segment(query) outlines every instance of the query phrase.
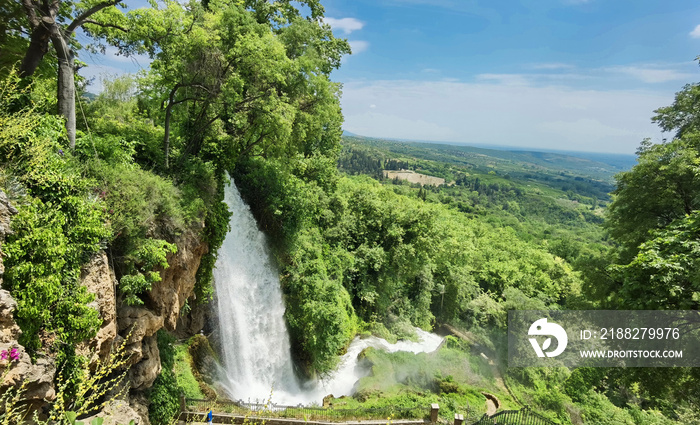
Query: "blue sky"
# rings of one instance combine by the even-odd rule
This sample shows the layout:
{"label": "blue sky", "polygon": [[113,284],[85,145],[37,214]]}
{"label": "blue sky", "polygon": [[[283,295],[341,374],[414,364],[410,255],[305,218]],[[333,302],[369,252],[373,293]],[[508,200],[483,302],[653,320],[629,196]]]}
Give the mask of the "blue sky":
{"label": "blue sky", "polygon": [[[512,1],[446,0],[325,0],[326,16],[336,36],[347,38],[355,51],[332,77],[343,84],[344,129],[365,136],[585,151],[633,153],[645,136],[660,141],[665,135],[649,122],[654,109],[672,103],[674,94],[686,84],[700,80],[700,69],[694,58],[700,54],[700,3],[687,0],[534,0]],[[117,73],[147,66],[145,58],[94,58],[100,65],[83,74]]]}

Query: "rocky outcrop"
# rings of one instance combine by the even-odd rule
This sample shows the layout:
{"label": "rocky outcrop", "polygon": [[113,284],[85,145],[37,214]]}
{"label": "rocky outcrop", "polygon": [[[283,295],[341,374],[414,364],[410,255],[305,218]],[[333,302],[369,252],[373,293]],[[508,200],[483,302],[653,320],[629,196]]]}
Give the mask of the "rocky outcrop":
{"label": "rocky outcrop", "polygon": [[118,310],[118,323],[119,333],[123,336],[128,338],[128,344],[142,341],[144,338],[152,336],[156,332],[163,327],[164,322],[163,317],[155,314],[151,311],[142,307],[124,306]]}
{"label": "rocky outcrop", "polygon": [[[56,370],[53,359],[46,357],[39,357],[33,365],[30,357],[17,340],[22,332],[13,319],[13,313],[16,307],[16,303],[7,290],[0,290],[0,353],[5,352],[8,357],[0,360],[0,373],[4,378],[0,385],[2,387],[15,387],[21,385],[26,381],[24,398],[31,401],[36,400],[52,400],[56,397],[53,382]],[[9,358],[9,353],[14,350],[16,354],[16,359]]]}
{"label": "rocky outcrop", "polygon": [[[95,254],[81,270],[80,281],[96,298],[90,305],[98,311],[103,322],[95,337],[77,347],[80,354],[92,355],[91,366],[96,365],[98,359],[105,360],[113,348],[124,345],[128,359],[128,378],[131,391],[127,400],[113,402],[100,416],[113,418],[116,423],[129,423],[133,418],[137,424],[148,424],[148,400],[142,391],[150,388],[161,370],[156,332],[164,327],[170,331],[175,331],[181,310],[187,299],[193,296],[197,272],[203,255],[208,252],[208,245],[200,240],[194,231],[183,235],[176,241],[178,251],[167,256],[169,268],[159,270],[162,280],[154,284],[143,306],[120,306],[117,279],[106,252]],[[25,398],[32,402],[52,401],[56,396],[53,383],[56,372],[55,360],[50,357],[40,357],[33,362],[18,341],[21,331],[12,317],[17,304],[8,291],[0,289],[0,352],[16,349],[14,359],[0,359],[0,376],[6,371],[0,384],[0,393],[3,387],[24,385]],[[0,190],[0,244],[9,232],[12,215],[18,213]],[[207,309],[200,309],[198,314],[191,316],[184,332],[201,329]],[[0,286],[4,270],[0,256]]]}
{"label": "rocky outcrop", "polygon": [[94,357],[90,360],[92,365],[97,359],[105,360],[109,354],[114,340],[117,335],[116,285],[116,278],[110,267],[106,253],[102,251],[96,255],[81,269],[81,282],[96,298],[90,305],[99,312],[103,322],[95,337],[90,341],[78,347],[79,352],[83,354],[93,353]]}
{"label": "rocky outcrop", "polygon": [[[128,366],[132,366],[129,372],[129,379],[132,385],[132,389],[144,389],[150,387],[160,371],[160,360],[155,333],[163,327],[163,318],[155,314],[146,308],[125,306],[118,310],[118,327],[120,335],[126,338],[125,354],[128,358]],[[122,344],[123,338],[119,336],[118,344]]]}
{"label": "rocky outcrop", "polygon": [[143,339],[140,352],[141,358],[139,362],[132,366],[129,372],[129,379],[132,390],[140,390],[150,388],[155,380],[158,376],[161,370],[161,366],[159,352],[157,345],[157,337],[154,335]]}
{"label": "rocky outcrop", "polygon": [[110,402],[95,416],[83,419],[80,421],[86,424],[90,424],[94,418],[100,417],[104,419],[103,425],[121,425],[128,424],[133,420],[135,425],[149,425],[148,419],[143,417],[141,412],[128,400],[117,399]]}
{"label": "rocky outcrop", "polygon": [[4,192],[0,190],[0,235],[3,241],[5,236],[11,233],[11,226],[10,228],[11,217],[17,213],[16,209],[10,202],[7,196]]}
{"label": "rocky outcrop", "polygon": [[[9,292],[5,290],[0,290],[0,343],[15,343],[21,334],[21,331],[19,327],[15,322],[13,317],[13,313],[17,305],[15,300],[11,296]],[[0,273],[0,282],[2,281]],[[2,264],[1,259],[0,264]]]}
{"label": "rocky outcrop", "polygon": [[163,317],[165,328],[170,331],[175,331],[180,311],[187,299],[193,295],[196,279],[196,275],[202,256],[208,252],[208,245],[190,233],[186,233],[176,241],[178,249],[176,253],[167,255],[169,267],[164,270],[159,270],[162,280],[153,284],[149,296],[149,300],[155,314]]}
{"label": "rocky outcrop", "polygon": [[[22,385],[26,381],[23,398],[28,401],[49,401],[54,400],[56,395],[53,383],[54,377],[56,373],[56,366],[53,358],[45,357],[39,357],[33,365],[29,355],[25,352],[23,348],[19,348],[21,353],[20,357],[17,361],[11,362],[2,368],[3,373],[5,377],[2,383],[2,387],[17,387]],[[3,344],[0,349],[4,350],[8,350],[12,348]],[[5,367],[9,367],[9,371],[5,371]],[[22,346],[15,344],[14,348]]]}
{"label": "rocky outcrop", "polygon": [[215,314],[212,309],[213,305],[209,302],[200,304],[195,301],[190,304],[190,309],[187,313],[181,312],[180,316],[177,321],[177,327],[175,333],[176,337],[183,339],[195,335],[204,330],[205,333],[210,333],[212,329],[211,320]]}
{"label": "rocky outcrop", "polygon": [[126,349],[130,365],[129,378],[132,390],[141,390],[149,388],[157,377],[161,369],[156,333],[160,329],[164,327],[170,331],[175,330],[180,312],[187,299],[193,295],[196,278],[196,273],[203,255],[208,252],[208,245],[189,233],[177,241],[178,251],[167,256],[169,267],[164,270],[160,269],[161,281],[153,284],[144,307],[123,306],[117,310],[117,325],[119,336],[126,339]]}
{"label": "rocky outcrop", "polygon": [[[53,385],[53,379],[56,372],[56,368],[53,359],[45,357],[39,357],[33,365],[30,357],[17,340],[21,334],[21,330],[12,317],[17,304],[7,290],[0,290],[0,353],[4,352],[8,358],[0,359],[0,373],[4,378],[0,385],[3,387],[18,386],[27,381],[24,398],[28,400],[54,400],[55,392]],[[8,356],[13,350],[16,354],[16,360]]]}

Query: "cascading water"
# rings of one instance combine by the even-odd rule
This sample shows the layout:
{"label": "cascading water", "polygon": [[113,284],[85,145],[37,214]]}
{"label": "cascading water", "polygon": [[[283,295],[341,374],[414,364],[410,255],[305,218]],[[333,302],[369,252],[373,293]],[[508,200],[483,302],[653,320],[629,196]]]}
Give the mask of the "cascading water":
{"label": "cascading water", "polygon": [[264,234],[258,230],[256,222],[249,208],[242,199],[233,182],[225,190],[225,201],[232,213],[229,231],[220,250],[214,272],[214,277],[218,302],[219,326],[221,336],[224,366],[226,374],[223,384],[232,397],[248,399],[266,399],[273,389],[277,399],[284,398],[284,394],[295,394],[300,391],[293,369],[288,332],[283,316],[285,310],[277,272],[270,259]]}
{"label": "cascading water", "polygon": [[357,380],[370,372],[357,367],[357,356],[364,348],[373,347],[391,352],[395,351],[428,352],[437,349],[443,338],[418,329],[419,342],[400,341],[396,344],[390,344],[383,339],[372,337],[363,339],[357,338],[351,343],[338,368],[328,379],[300,386],[293,371],[289,338],[284,317],[285,310],[277,271],[270,259],[264,234],[258,230],[256,222],[249,208],[242,199],[232,181],[225,189],[225,201],[232,213],[229,231],[220,250],[214,271],[214,276],[218,305],[219,325],[223,356],[222,384],[233,399],[267,400],[272,389],[274,402],[291,404],[314,402],[320,402],[324,396],[331,393],[336,396],[350,395]]}

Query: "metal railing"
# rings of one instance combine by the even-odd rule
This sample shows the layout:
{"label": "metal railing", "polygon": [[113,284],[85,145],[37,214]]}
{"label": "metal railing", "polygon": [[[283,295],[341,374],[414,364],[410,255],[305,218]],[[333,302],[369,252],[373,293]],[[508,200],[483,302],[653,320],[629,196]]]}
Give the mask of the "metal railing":
{"label": "metal railing", "polygon": [[476,422],[473,422],[472,425],[551,425],[556,425],[554,422],[529,409],[527,406],[519,410],[507,410],[499,412],[491,416],[485,415]]}
{"label": "metal railing", "polygon": [[195,399],[185,399],[186,410],[192,412],[208,412],[211,408],[214,412],[240,416],[273,418],[296,419],[311,421],[343,422],[350,421],[369,420],[428,419],[429,411],[427,407],[416,407],[408,408],[394,407],[345,409],[341,408],[305,406],[301,405],[293,406],[280,405],[269,403],[251,403],[240,401],[218,401]]}

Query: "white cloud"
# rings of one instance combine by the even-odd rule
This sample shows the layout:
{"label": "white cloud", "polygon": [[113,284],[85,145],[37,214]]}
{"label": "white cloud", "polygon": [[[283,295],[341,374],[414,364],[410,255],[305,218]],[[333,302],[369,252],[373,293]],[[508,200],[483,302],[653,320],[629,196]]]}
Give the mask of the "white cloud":
{"label": "white cloud", "polygon": [[698,25],[688,34],[693,38],[700,38],[700,25]]}
{"label": "white cloud", "polygon": [[339,19],[327,17],[323,18],[323,22],[330,25],[334,29],[343,31],[345,35],[352,33],[353,31],[360,30],[364,27],[364,22],[358,20],[354,18],[343,18]]}
{"label": "white cloud", "polygon": [[562,63],[541,63],[537,64],[533,64],[529,66],[530,69],[541,70],[562,70],[573,69],[574,67],[573,65]]}
{"label": "white cloud", "polygon": [[79,74],[90,81],[88,91],[97,94],[101,93],[104,87],[103,86],[102,79],[110,79],[125,73],[123,69],[115,67],[103,65],[93,65],[79,69]]}
{"label": "white cloud", "polygon": [[482,82],[494,83],[511,86],[519,86],[548,85],[555,84],[560,85],[565,84],[569,84],[594,78],[590,75],[578,73],[565,73],[523,73],[501,74],[492,74],[488,73],[476,75],[475,80]]}
{"label": "white cloud", "polygon": [[687,81],[695,79],[697,76],[694,74],[683,72],[668,68],[653,68],[646,66],[618,66],[606,68],[604,70],[609,72],[625,74],[646,83],[663,83],[673,81]]}
{"label": "white cloud", "polygon": [[476,79],[480,81],[493,82],[504,85],[511,86],[523,86],[531,84],[531,76],[526,75],[522,74],[493,74],[487,73],[485,74],[480,74],[476,76]]}
{"label": "white cloud", "polygon": [[350,40],[348,41],[349,43],[352,51],[352,55],[361,53],[365,51],[369,48],[369,42],[360,40]]}
{"label": "white cloud", "polygon": [[[438,81],[411,81],[407,80],[362,82],[348,82],[344,84],[342,103],[345,117],[345,129],[354,133],[368,136],[481,144],[491,144],[522,147],[624,153],[632,154],[645,137],[661,138],[661,131],[649,122],[654,109],[672,103],[673,93],[654,93],[631,90],[587,90],[556,86],[512,85],[497,79],[485,79],[473,83]],[[377,104],[377,109],[367,109],[367,104]]]}

